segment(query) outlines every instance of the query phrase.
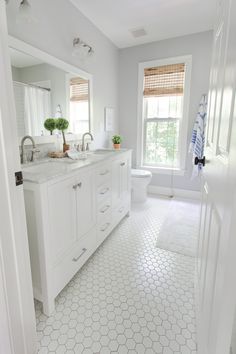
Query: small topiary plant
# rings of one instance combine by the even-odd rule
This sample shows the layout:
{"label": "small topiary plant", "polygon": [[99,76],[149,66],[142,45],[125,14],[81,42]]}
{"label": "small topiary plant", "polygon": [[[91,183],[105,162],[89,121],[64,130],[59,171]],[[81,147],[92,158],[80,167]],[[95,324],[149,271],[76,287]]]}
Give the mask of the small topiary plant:
{"label": "small topiary plant", "polygon": [[56,120],[53,118],[47,118],[44,123],[44,128],[49,131],[50,131],[50,135],[52,135],[54,129],[55,131],[56,127]]}
{"label": "small topiary plant", "polygon": [[63,118],[59,118],[57,119],[56,120],[56,129],[60,130],[62,132],[63,140],[63,144],[66,145],[65,135],[65,131],[68,127],[69,125],[69,121],[67,119]]}

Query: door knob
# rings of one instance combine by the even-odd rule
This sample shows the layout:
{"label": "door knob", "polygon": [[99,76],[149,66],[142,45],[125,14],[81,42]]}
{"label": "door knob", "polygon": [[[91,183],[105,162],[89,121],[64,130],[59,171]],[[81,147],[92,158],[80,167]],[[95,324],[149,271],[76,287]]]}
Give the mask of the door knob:
{"label": "door knob", "polygon": [[205,156],[201,159],[200,159],[197,157],[195,157],[194,163],[195,165],[202,164],[204,167],[205,165]]}

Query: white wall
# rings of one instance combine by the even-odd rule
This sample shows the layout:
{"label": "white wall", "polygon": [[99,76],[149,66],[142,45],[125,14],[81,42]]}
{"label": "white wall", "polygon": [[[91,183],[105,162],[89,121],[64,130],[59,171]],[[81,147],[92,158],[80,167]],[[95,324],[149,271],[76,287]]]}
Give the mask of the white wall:
{"label": "white wall", "polygon": [[[107,136],[104,132],[104,107],[114,107],[116,112],[115,125],[115,133],[118,129],[118,49],[86,18],[67,0],[31,0],[32,7],[37,18],[38,22],[31,24],[22,23],[20,24],[16,22],[16,14],[19,1],[10,1],[7,6],[8,26],[9,34],[66,62],[85,70],[93,75],[93,90],[94,104],[93,108],[94,124],[94,130],[97,146],[104,146],[108,143]],[[91,59],[83,63],[76,58],[72,56],[72,44],[73,38],[78,36],[94,48],[95,53]]]}
{"label": "white wall", "polygon": [[[192,54],[192,69],[189,116],[188,131],[188,144],[190,140],[191,133],[199,102],[201,95],[208,92],[209,78],[212,44],[212,31],[165,40],[120,50],[119,73],[119,102],[120,132],[123,137],[123,145],[133,149],[133,161],[134,167],[136,162],[137,126],[138,72],[138,63],[147,61]],[[186,171],[184,176],[174,176],[174,187],[182,189],[199,190],[200,184],[198,180],[191,181],[190,178],[192,170],[192,160],[190,155],[187,156]],[[150,184],[163,187],[170,187],[170,181],[171,177],[168,175],[155,174]]]}

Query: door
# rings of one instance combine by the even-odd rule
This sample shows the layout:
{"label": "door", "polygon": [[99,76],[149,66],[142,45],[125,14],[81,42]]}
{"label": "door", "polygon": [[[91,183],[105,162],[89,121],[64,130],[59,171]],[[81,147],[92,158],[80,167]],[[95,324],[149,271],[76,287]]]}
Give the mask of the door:
{"label": "door", "polygon": [[72,249],[77,240],[76,229],[76,193],[77,187],[75,177],[72,177],[56,183],[48,187],[48,203],[49,221],[51,249],[51,255],[54,262],[58,261],[62,257],[68,252]]}
{"label": "door", "polygon": [[236,12],[236,1],[224,0],[219,2],[218,11],[218,18],[215,32],[209,96],[208,121],[206,145],[206,155],[207,163],[204,169],[202,183],[202,204],[200,233],[199,237],[197,270],[198,282],[198,354],[230,354],[230,344],[236,300],[236,283],[233,278],[236,267],[236,240],[235,236],[236,202],[236,92],[236,26],[234,17]]}
{"label": "door", "polygon": [[76,207],[77,229],[77,238],[79,239],[95,226],[96,218],[95,190],[94,185],[94,172],[91,170],[87,170],[89,171],[79,173],[76,179],[76,187],[77,185],[76,194]]}
{"label": "door", "polygon": [[16,186],[15,181],[15,171],[20,171],[20,165],[18,143],[16,128],[16,116],[14,108],[13,87],[12,88],[10,61],[8,49],[7,26],[6,21],[5,4],[5,0],[0,0],[0,164],[1,168],[0,179],[0,202],[1,212],[0,235],[0,320],[1,327],[0,334],[0,352],[6,354],[29,354],[36,353],[36,337],[35,318],[29,254],[26,225],[23,190],[23,185]]}

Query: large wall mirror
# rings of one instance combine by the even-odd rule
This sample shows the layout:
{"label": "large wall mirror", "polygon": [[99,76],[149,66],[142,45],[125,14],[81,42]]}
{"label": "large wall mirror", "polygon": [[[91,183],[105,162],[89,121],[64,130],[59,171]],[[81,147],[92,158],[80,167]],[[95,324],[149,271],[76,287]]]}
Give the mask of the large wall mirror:
{"label": "large wall mirror", "polygon": [[46,137],[51,134],[44,127],[44,121],[48,118],[57,118],[62,117],[68,119],[69,123],[69,127],[67,133],[75,134],[79,136],[86,132],[91,131],[91,93],[92,79],[91,75],[79,69],[73,67],[41,51],[11,37],[10,36],[9,42],[13,85],[15,102],[17,121],[18,137],[29,135],[36,137]]}

